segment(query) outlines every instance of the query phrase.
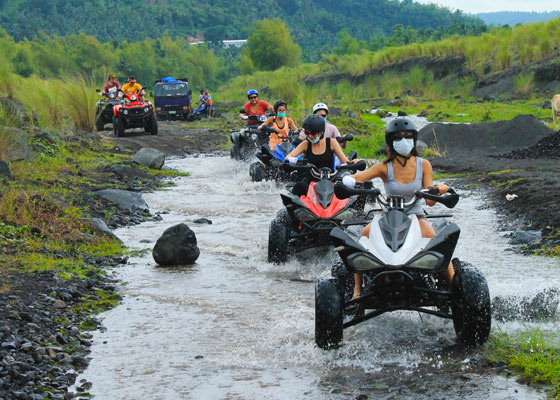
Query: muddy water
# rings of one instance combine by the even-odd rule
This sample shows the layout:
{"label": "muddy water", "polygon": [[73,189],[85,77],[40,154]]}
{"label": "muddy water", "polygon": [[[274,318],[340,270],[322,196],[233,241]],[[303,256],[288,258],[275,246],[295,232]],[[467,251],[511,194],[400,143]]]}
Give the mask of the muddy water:
{"label": "muddy water", "polygon": [[[121,289],[124,299],[121,305],[103,314],[104,332],[95,332],[90,365],[80,378],[94,383],[91,392],[99,399],[344,399],[357,397],[406,399],[457,398],[520,399],[543,398],[542,394],[503,377],[480,373],[476,366],[480,353],[456,347],[452,322],[409,312],[390,313],[346,330],[344,346],[340,350],[324,351],[314,347],[314,280],[329,270],[335,255],[327,251],[311,252],[280,267],[266,263],[268,225],[281,205],[278,187],[270,183],[249,183],[247,165],[222,157],[170,159],[165,165],[193,174],[189,177],[176,179],[176,187],[144,196],[152,212],[162,211],[163,220],[115,231],[131,249],[148,251],[131,258],[130,263],[114,273],[125,283]],[[522,295],[560,284],[560,275],[549,260],[533,257],[521,257],[506,250],[507,240],[494,231],[496,220],[492,211],[483,208],[481,199],[472,195],[463,199],[456,209],[454,218],[464,230],[457,250],[459,256],[479,267],[487,277],[492,296],[510,294]],[[154,243],[165,229],[180,222],[187,222],[197,235],[201,256],[192,267],[162,268],[155,265],[151,253]],[[510,331],[522,328],[523,324],[515,321],[492,328]],[[191,222],[200,217],[211,219],[212,225],[199,225]],[[552,329],[554,322],[540,324],[542,329]]]}

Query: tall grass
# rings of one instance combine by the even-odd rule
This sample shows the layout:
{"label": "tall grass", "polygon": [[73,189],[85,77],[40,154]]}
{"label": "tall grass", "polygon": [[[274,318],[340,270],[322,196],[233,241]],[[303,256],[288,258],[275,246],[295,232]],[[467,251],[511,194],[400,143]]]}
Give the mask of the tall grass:
{"label": "tall grass", "polygon": [[535,83],[534,80],[534,75],[531,73],[527,73],[525,74],[521,74],[515,79],[514,83],[514,87],[517,93],[523,96],[528,97],[532,96]]}
{"label": "tall grass", "polygon": [[87,78],[83,75],[78,75],[73,78],[66,79],[60,89],[65,99],[69,99],[63,103],[67,115],[73,123],[74,129],[92,132],[96,119],[95,106],[98,97],[95,91],[95,85],[92,78]]}

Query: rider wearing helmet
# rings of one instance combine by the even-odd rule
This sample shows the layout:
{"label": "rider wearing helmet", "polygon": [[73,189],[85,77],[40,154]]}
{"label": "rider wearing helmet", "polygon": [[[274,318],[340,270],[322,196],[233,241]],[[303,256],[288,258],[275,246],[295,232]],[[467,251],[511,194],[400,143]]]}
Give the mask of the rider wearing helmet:
{"label": "rider wearing helmet", "polygon": [[[273,112],[273,108],[268,102],[264,101],[258,99],[259,95],[257,90],[253,89],[248,91],[247,95],[249,102],[244,105],[240,112],[240,117],[245,120],[247,116],[260,115],[265,115],[267,111]],[[246,124],[255,124],[256,122],[247,118]]]}
{"label": "rider wearing helmet", "polygon": [[[387,146],[387,157],[383,162],[374,165],[365,171],[343,178],[343,183],[350,187],[354,187],[355,183],[369,181],[375,178],[381,178],[384,183],[385,192],[387,196],[392,195],[400,195],[405,196],[406,201],[410,201],[417,190],[433,187],[433,175],[431,163],[419,157],[416,147],[418,136],[418,131],[413,121],[406,117],[398,117],[387,123],[385,134]],[[417,214],[423,237],[430,238],[435,237],[435,231],[424,215],[421,203],[417,202],[414,207],[407,211],[407,214]],[[361,294],[361,274],[355,274],[354,298]],[[453,279],[454,272],[451,262],[449,268],[442,274],[449,283]],[[444,184],[439,184],[434,187],[438,189],[438,194],[446,194],[448,187]],[[362,230],[362,236],[370,236],[370,223]],[[431,200],[426,200],[427,206],[432,206],[436,203]]]}
{"label": "rider wearing helmet", "polygon": [[[339,131],[336,126],[330,123],[327,119],[329,111],[328,106],[324,103],[316,103],[312,109],[312,113],[320,116],[324,118],[326,123],[325,128],[324,136],[334,139],[341,136]],[[307,139],[303,131],[299,133],[302,140]],[[342,145],[343,149],[346,145],[345,141]]]}
{"label": "rider wearing helmet", "polygon": [[261,130],[263,126],[267,126],[279,132],[277,133],[271,133],[269,137],[269,143],[270,149],[274,151],[278,143],[280,143],[284,140],[289,137],[290,130],[294,131],[298,129],[292,119],[286,116],[287,106],[286,102],[282,100],[275,101],[273,108],[276,115],[270,117],[262,124],[257,128]]}

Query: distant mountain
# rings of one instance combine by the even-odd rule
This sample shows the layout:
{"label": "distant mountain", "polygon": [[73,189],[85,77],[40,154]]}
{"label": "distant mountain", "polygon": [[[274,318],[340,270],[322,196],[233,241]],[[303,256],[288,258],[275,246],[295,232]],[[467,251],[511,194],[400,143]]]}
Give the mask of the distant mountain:
{"label": "distant mountain", "polygon": [[254,20],[279,18],[285,21],[296,41],[304,50],[304,55],[323,51],[338,44],[337,33],[344,29],[357,39],[369,40],[373,36],[382,34],[390,35],[395,25],[399,24],[417,29],[447,27],[453,24],[484,24],[478,18],[433,5],[423,5],[410,0],[252,0],[241,2],[226,0],[79,0],[0,0],[0,27],[4,29],[17,41],[34,37],[40,30],[49,35],[66,35],[82,32],[95,37],[101,42],[129,40],[133,41],[160,37],[167,31],[171,37],[200,38],[211,41],[227,39],[247,39],[248,29]]}
{"label": "distant mountain", "polygon": [[559,17],[560,15],[560,11],[540,12],[527,12],[506,11],[502,12],[480,13],[472,15],[479,18],[488,25],[500,26],[505,25],[514,26],[519,23],[524,24],[528,23],[541,22]]}

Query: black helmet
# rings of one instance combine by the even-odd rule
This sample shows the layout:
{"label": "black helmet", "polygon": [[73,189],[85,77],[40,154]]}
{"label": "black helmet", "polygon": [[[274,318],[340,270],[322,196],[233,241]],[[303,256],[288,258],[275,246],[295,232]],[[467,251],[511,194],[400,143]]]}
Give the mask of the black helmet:
{"label": "black helmet", "polygon": [[390,146],[392,145],[392,134],[398,132],[408,131],[413,132],[417,137],[418,133],[415,123],[408,117],[399,117],[392,120],[387,124],[385,132],[386,143]]}
{"label": "black helmet", "polygon": [[282,105],[287,107],[287,103],[285,101],[281,100],[278,100],[274,103],[273,108],[275,113],[276,113],[279,107],[282,106]]}
{"label": "black helmet", "polygon": [[314,114],[307,116],[304,120],[302,124],[303,129],[306,130],[313,132],[323,133],[325,129],[325,119],[319,115],[317,114]]}

